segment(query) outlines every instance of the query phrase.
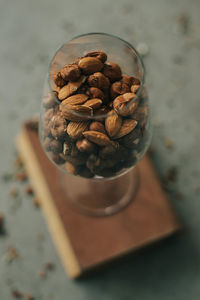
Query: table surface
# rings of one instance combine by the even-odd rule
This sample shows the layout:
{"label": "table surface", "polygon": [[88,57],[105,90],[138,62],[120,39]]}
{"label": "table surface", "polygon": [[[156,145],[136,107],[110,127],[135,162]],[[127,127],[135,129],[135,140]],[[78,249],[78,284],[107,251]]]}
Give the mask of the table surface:
{"label": "table surface", "polygon": [[[0,299],[12,299],[11,289],[16,288],[25,293],[29,292],[38,299],[59,300],[70,299],[85,300],[93,299],[97,300],[154,299],[198,300],[200,296],[199,280],[200,276],[200,168],[198,155],[200,150],[199,117],[200,22],[199,18],[200,2],[183,0],[167,1],[162,0],[142,1],[120,0],[105,1],[76,0],[70,1],[61,0],[31,1],[22,0],[14,1],[0,1],[0,96],[1,100],[0,119],[0,177],[1,190],[0,210],[6,217],[6,234],[0,237]],[[177,179],[170,184],[168,193],[186,228],[183,234],[143,252],[113,265],[83,280],[73,281],[67,278],[49,233],[43,216],[40,210],[34,208],[31,202],[31,198],[23,193],[24,185],[15,181],[5,181],[5,175],[13,172],[13,159],[15,155],[14,139],[19,130],[23,120],[39,112],[44,81],[49,61],[58,47],[64,42],[79,34],[93,31],[111,33],[121,37],[136,46],[144,42],[149,50],[144,60],[147,71],[147,83],[152,109],[152,121],[155,128],[152,143],[153,159],[160,176],[164,177],[171,167],[179,169]],[[56,267],[54,271],[48,273],[45,279],[38,278],[38,273],[47,261],[53,262]],[[11,245],[19,251],[19,258],[8,264],[6,258],[6,249]],[[19,197],[13,200],[9,194],[12,187],[19,188]],[[166,140],[174,143],[173,149],[166,148]]]}

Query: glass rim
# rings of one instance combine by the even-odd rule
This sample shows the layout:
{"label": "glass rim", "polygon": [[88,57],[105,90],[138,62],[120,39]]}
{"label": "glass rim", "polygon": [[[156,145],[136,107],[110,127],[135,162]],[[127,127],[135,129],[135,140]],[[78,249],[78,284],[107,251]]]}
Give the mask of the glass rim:
{"label": "glass rim", "polygon": [[[76,36],[64,43],[59,47],[50,61],[48,68],[47,79],[49,89],[51,94],[56,101],[59,105],[62,105],[62,101],[60,102],[55,95],[50,83],[50,69],[55,58],[57,54],[64,46],[73,41],[79,38],[91,35],[100,35],[109,37],[114,38],[119,40],[128,46],[136,55],[139,61],[141,66],[142,76],[140,87],[136,93],[135,94],[136,96],[127,104],[130,105],[137,100],[141,93],[143,89],[145,83],[145,79],[146,75],[145,68],[142,57],[132,44],[117,36],[112,34],[101,32],[90,32],[88,33],[84,33]],[[104,114],[98,115],[87,116],[87,119],[96,119],[96,120],[107,117],[109,112]],[[67,111],[71,111],[74,115],[78,116],[82,116],[86,117],[86,115],[69,110],[71,109],[66,109]]]}

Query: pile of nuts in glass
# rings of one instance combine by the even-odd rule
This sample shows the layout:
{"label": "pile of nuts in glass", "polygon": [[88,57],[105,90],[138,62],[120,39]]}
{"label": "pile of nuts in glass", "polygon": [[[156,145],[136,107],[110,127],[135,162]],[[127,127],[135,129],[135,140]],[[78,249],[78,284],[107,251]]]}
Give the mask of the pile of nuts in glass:
{"label": "pile of nuts in glass", "polygon": [[120,66],[114,62],[107,62],[107,54],[101,51],[91,51],[84,56],[78,58],[73,62],[54,72],[53,79],[56,87],[43,98],[44,113],[42,119],[42,127],[41,131],[43,142],[43,147],[55,164],[62,166],[68,173],[87,178],[94,178],[112,177],[122,173],[136,164],[146,149],[146,143],[148,140],[147,120],[148,122],[148,105],[145,90],[141,88],[141,83],[139,79],[122,73]]}

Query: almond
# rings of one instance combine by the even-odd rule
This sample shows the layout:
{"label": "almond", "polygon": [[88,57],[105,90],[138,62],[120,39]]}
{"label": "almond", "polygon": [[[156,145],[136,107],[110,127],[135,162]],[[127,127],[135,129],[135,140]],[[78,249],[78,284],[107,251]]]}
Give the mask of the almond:
{"label": "almond", "polygon": [[77,81],[81,75],[81,72],[79,68],[76,64],[67,64],[67,65],[63,67],[60,71],[60,73],[62,77],[65,81]]}
{"label": "almond", "polygon": [[88,121],[84,121],[76,122],[71,121],[67,126],[67,132],[69,136],[73,139],[78,139],[82,137],[82,132],[88,130],[89,124],[89,122]]}
{"label": "almond", "polygon": [[58,87],[62,87],[66,84],[66,80],[64,79],[63,78],[61,73],[59,69],[58,71],[56,71],[53,75],[53,79],[55,83]]}
{"label": "almond", "polygon": [[63,144],[63,154],[66,155],[70,154],[71,150],[71,143],[68,142],[67,144],[66,140]]}
{"label": "almond", "polygon": [[60,109],[64,118],[69,120],[72,121],[82,121],[86,119],[90,116],[92,115],[92,108],[88,107],[89,106],[79,105],[73,105],[67,104],[65,105],[60,105]]}
{"label": "almond", "polygon": [[76,143],[76,145],[77,149],[81,152],[91,153],[95,150],[96,146],[85,138],[81,140],[78,140]]}
{"label": "almond", "polygon": [[78,169],[78,174],[82,177],[88,178],[92,178],[94,175],[87,167],[81,166],[79,170]]}
{"label": "almond", "polygon": [[89,52],[84,56],[87,57],[95,57],[97,58],[104,63],[107,59],[107,57],[106,53],[96,50],[98,51],[93,51]]}
{"label": "almond", "polygon": [[136,126],[138,122],[135,120],[130,119],[126,119],[126,121],[125,119],[120,129],[117,134],[112,138],[117,139],[118,139],[130,133]]}
{"label": "almond", "polygon": [[121,69],[118,64],[110,62],[109,62],[105,64],[102,72],[103,72],[104,75],[109,78],[112,82],[117,80],[121,79]]}
{"label": "almond", "polygon": [[112,84],[110,91],[111,98],[114,99],[118,96],[128,92],[130,91],[130,87],[125,83],[121,81],[117,81]]}
{"label": "almond", "polygon": [[132,85],[131,87],[131,91],[132,93],[136,93],[140,87],[140,85]]}
{"label": "almond", "polygon": [[136,130],[136,127],[133,131],[126,135],[121,139],[120,138],[120,143],[122,143],[125,147],[129,148],[133,148],[137,143],[137,140],[142,138],[141,134],[141,130],[137,128]]}
{"label": "almond", "polygon": [[86,138],[90,141],[100,146],[104,146],[112,144],[111,143],[111,141],[108,136],[100,132],[96,131],[87,131],[83,132],[83,134],[85,137]]}
{"label": "almond", "polygon": [[78,156],[74,157],[73,157],[70,155],[68,155],[64,156],[64,159],[68,162],[75,166],[79,166],[84,164],[85,163],[87,158],[87,154],[83,153],[80,153]]}
{"label": "almond", "polygon": [[112,155],[116,152],[116,148],[111,145],[110,145],[103,147],[99,152],[99,156],[102,158],[109,158],[110,156],[110,159]]}
{"label": "almond", "polygon": [[75,144],[72,144],[71,147],[70,155],[71,157],[75,157],[79,156],[79,152]]}
{"label": "almond", "polygon": [[63,105],[69,104],[74,105],[79,105],[83,104],[87,101],[88,97],[87,95],[83,94],[76,94],[74,95],[73,95],[69,97],[62,101],[61,107]]}
{"label": "almond", "polygon": [[54,139],[50,141],[50,146],[49,144],[50,148],[50,152],[51,151],[56,154],[58,153],[62,153],[63,149],[63,145],[62,144],[59,140]]}
{"label": "almond", "polygon": [[[56,85],[53,89],[53,91],[56,97],[58,96],[58,92],[60,91],[61,87],[57,86]],[[65,82],[65,84],[66,84],[66,83]]]}
{"label": "almond", "polygon": [[64,164],[65,162],[65,158],[62,157],[62,154],[53,154],[52,152],[51,159],[57,164]]}
{"label": "almond", "polygon": [[89,87],[91,88],[87,89],[86,94],[91,98],[98,98],[102,100],[104,100],[105,96],[103,92],[99,89],[95,87]]}
{"label": "almond", "polygon": [[94,131],[98,131],[103,133],[106,134],[105,128],[103,124],[101,122],[95,121],[91,123],[89,127],[89,130]]}
{"label": "almond", "polygon": [[108,116],[105,121],[105,126],[106,130],[108,133],[110,137],[111,137],[115,136],[120,129],[122,122],[122,118],[113,110],[109,112]]}
{"label": "almond", "polygon": [[134,79],[134,77],[123,74],[122,77],[121,81],[129,86],[129,89],[133,83]]}
{"label": "almond", "polygon": [[148,114],[148,106],[146,105],[141,105],[143,106],[138,106],[137,108],[130,117],[138,121],[140,121],[146,119]]}
{"label": "almond", "polygon": [[114,99],[113,104],[114,109],[118,112],[117,113],[121,115],[122,116],[126,116],[130,115],[134,112],[138,105],[138,100],[137,98],[134,102],[133,100],[136,95],[133,93],[126,93],[124,94],[119,96]]}
{"label": "almond", "polygon": [[86,106],[88,106],[94,109],[98,109],[102,104],[102,100],[97,98],[95,98],[87,100],[84,104]]}
{"label": "almond", "polygon": [[69,82],[68,84],[61,88],[59,92],[58,93],[58,99],[62,101],[63,100],[71,95],[77,91],[79,87],[83,84],[86,79],[86,77],[85,76],[81,76],[79,80],[75,82]]}
{"label": "almond", "polygon": [[96,72],[94,73],[88,77],[88,81],[87,81],[89,85],[89,86],[98,88],[104,91],[107,91],[110,85],[110,81],[109,80],[105,75],[100,72]]}
{"label": "almond", "polygon": [[86,164],[87,168],[93,173],[97,173],[95,172],[99,170],[100,168],[101,170],[101,161],[99,157],[93,153],[88,157]]}
{"label": "almond", "polygon": [[94,111],[94,115],[98,118],[98,121],[100,121],[104,122],[105,116],[111,109],[107,106],[104,106]]}
{"label": "almond", "polygon": [[63,117],[58,114],[56,115],[54,115],[50,121],[49,126],[49,127],[51,131],[51,135],[56,139],[64,138],[64,137],[66,134],[66,121]]}
{"label": "almond", "polygon": [[98,58],[94,57],[85,57],[79,60],[78,65],[82,70],[84,74],[92,74],[92,73],[100,71],[103,67],[103,64]]}
{"label": "almond", "polygon": [[140,80],[137,78],[133,77],[133,79],[132,84],[135,85],[140,85]]}
{"label": "almond", "polygon": [[77,173],[77,169],[72,163],[68,162],[65,163],[65,168],[67,171],[68,172],[71,174],[76,175]]}

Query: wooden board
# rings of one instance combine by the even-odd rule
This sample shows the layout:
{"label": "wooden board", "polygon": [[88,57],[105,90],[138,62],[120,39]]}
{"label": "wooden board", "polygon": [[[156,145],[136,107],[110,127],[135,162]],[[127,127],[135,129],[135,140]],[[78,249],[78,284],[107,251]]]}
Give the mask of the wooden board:
{"label": "wooden board", "polygon": [[54,240],[65,268],[70,277],[75,278],[85,273],[86,271],[141,248],[171,235],[181,229],[180,223],[166,195],[162,189],[158,178],[149,158],[146,155],[138,165],[141,180],[138,192],[133,202],[119,213],[108,217],[90,217],[79,213],[70,207],[67,202],[59,181],[57,169],[49,160],[41,147],[37,132],[24,125],[22,130],[17,139],[17,148],[23,160],[37,197],[40,199],[41,205],[52,236]]}

